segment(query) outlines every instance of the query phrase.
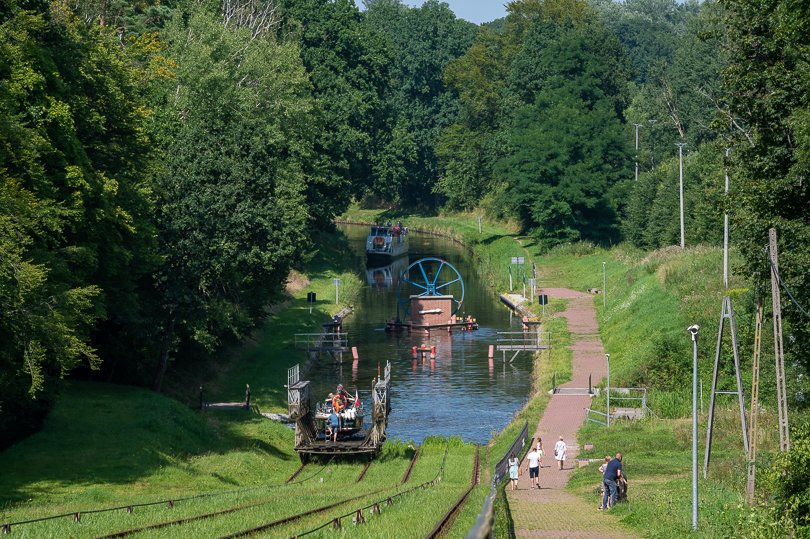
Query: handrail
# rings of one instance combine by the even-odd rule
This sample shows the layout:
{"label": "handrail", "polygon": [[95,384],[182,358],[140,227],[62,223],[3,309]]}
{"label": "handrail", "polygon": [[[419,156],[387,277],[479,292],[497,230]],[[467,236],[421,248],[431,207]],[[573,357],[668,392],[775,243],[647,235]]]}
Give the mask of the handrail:
{"label": "handrail", "polygon": [[496,463],[491,484],[490,492],[486,497],[481,511],[480,511],[475,523],[468,533],[465,539],[477,539],[492,538],[495,526],[494,517],[494,501],[497,494],[497,488],[501,481],[507,476],[506,472],[509,456],[517,450],[519,455],[521,449],[525,448],[528,437],[528,422],[526,422],[517,437],[501,459]]}

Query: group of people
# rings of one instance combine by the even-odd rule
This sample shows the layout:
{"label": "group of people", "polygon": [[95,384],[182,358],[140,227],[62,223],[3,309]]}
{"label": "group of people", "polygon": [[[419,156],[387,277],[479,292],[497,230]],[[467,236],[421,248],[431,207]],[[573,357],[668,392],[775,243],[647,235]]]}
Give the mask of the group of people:
{"label": "group of people", "polygon": [[338,432],[340,431],[341,418],[340,414],[351,404],[357,406],[356,398],[351,396],[345,389],[342,384],[339,384],[334,394],[330,392],[326,400],[328,404],[331,404],[331,412],[327,419],[325,433],[325,439],[333,441],[337,441]]}
{"label": "group of people", "polygon": [[603,483],[602,488],[603,492],[599,511],[607,510],[614,506],[619,500],[625,497],[619,495],[626,493],[626,480],[622,472],[622,454],[617,452],[614,459],[607,455],[599,469],[603,476]]}
{"label": "group of people", "polygon": [[[529,473],[531,489],[540,489],[539,471],[542,466],[544,452],[542,438],[538,438],[537,444],[526,456],[526,469]],[[517,485],[520,474],[520,460],[516,457],[514,453],[511,453],[508,462],[509,473],[512,490],[517,490]],[[566,458],[567,448],[563,437],[561,435],[559,439],[555,444],[554,451],[554,456],[558,463],[558,469],[562,471],[564,462]]]}
{"label": "group of people", "polygon": [[478,328],[477,321],[475,318],[470,315],[458,317],[454,314],[449,319],[448,323],[454,325],[459,323],[466,324],[465,326],[461,326],[462,331],[467,330],[473,330]]}

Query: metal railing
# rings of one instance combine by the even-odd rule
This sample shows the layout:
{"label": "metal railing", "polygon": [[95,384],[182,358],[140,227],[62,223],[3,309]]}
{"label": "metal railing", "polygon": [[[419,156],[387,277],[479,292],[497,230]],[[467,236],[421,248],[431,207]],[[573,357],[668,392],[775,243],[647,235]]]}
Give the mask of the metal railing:
{"label": "metal railing", "polygon": [[466,536],[467,539],[478,539],[491,538],[495,529],[494,506],[498,486],[503,479],[507,476],[509,456],[514,452],[516,455],[521,454],[521,450],[525,447],[528,439],[528,423],[525,423],[523,428],[509,448],[495,466],[491,484],[490,492],[485,499],[482,509],[477,518],[475,523]]}

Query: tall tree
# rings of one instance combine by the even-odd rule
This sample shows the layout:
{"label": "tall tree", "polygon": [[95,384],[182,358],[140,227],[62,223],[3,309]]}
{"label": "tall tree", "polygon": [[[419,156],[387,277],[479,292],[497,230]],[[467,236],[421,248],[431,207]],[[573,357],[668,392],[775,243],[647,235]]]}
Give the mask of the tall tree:
{"label": "tall tree", "polygon": [[313,86],[317,105],[316,111],[321,127],[316,134],[318,151],[309,167],[311,179],[307,189],[307,200],[314,219],[319,222],[327,222],[345,209],[352,195],[362,193],[373,181],[373,168],[387,151],[397,155],[398,151],[390,146],[396,123],[390,111],[391,73],[394,60],[383,36],[372,27],[362,23],[363,17],[352,0],[285,0],[281,2],[284,17],[280,33],[299,41],[301,57]]}
{"label": "tall tree", "polygon": [[739,0],[722,0],[727,37],[726,45],[729,63],[723,74],[737,140],[732,155],[734,159],[733,178],[739,189],[735,202],[739,209],[733,215],[742,235],[742,247],[746,256],[748,269],[761,283],[768,280],[770,269],[763,247],[767,244],[768,227],[776,227],[780,236],[779,268],[782,281],[791,290],[793,298],[783,294],[783,306],[786,323],[786,351],[807,371],[810,367],[810,286],[810,133],[810,4],[775,0],[752,3]]}
{"label": "tall tree", "polygon": [[110,34],[77,20],[65,2],[33,3],[25,10],[7,0],[0,11],[0,257],[0,384],[0,439],[7,440],[35,425],[53,397],[59,378],[81,363],[96,369],[101,358],[90,342],[90,331],[96,319],[128,320],[139,317],[138,281],[150,272],[152,245],[151,210],[140,174],[150,154],[144,132],[145,111],[134,99],[134,73]]}
{"label": "tall tree", "polygon": [[445,67],[454,59],[462,55],[471,44],[476,32],[475,25],[457,18],[445,3],[429,0],[418,8],[407,8],[398,0],[377,0],[367,3],[367,16],[368,24],[384,33],[392,45],[395,61],[396,88],[391,98],[391,104],[415,156],[396,185],[377,185],[377,191],[398,202],[433,206],[433,191],[438,178],[436,146],[440,131],[454,122],[458,113],[457,98],[446,90],[443,77]]}
{"label": "tall tree", "polygon": [[312,142],[315,138],[311,89],[296,45],[276,43],[271,37],[255,37],[249,28],[230,28],[203,10],[187,18],[176,17],[163,33],[168,46],[167,54],[177,65],[175,79],[161,83],[156,99],[154,135],[161,152],[161,165],[154,179],[162,267],[156,276],[163,314],[158,328],[161,346],[154,385],[158,390],[177,342],[185,344],[184,350],[214,351],[223,341],[245,335],[261,317],[270,294],[278,290],[306,244],[307,213],[306,194],[310,179],[304,172],[308,162],[314,158]]}

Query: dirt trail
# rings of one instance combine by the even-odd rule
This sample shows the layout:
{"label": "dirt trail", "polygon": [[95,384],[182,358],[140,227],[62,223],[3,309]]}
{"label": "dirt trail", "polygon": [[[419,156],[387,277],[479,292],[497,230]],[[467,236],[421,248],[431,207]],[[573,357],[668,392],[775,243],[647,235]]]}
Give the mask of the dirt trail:
{"label": "dirt trail", "polygon": [[[597,498],[591,504],[565,490],[578,453],[576,434],[585,420],[585,410],[592,400],[586,395],[567,395],[555,394],[551,398],[535,430],[535,440],[542,437],[545,455],[540,472],[540,490],[530,489],[528,474],[522,475],[519,481],[519,490],[511,491],[507,485],[508,499],[517,537],[595,538],[606,539],[636,537],[613,518],[598,511]],[[571,336],[572,364],[572,380],[560,388],[587,388],[590,374],[595,384],[606,376],[606,364],[593,302],[593,295],[562,288],[547,288],[542,291],[553,298],[568,299],[567,309],[559,314],[566,319]],[[563,470],[559,470],[554,455],[554,445],[561,435],[568,447]],[[594,483],[598,482],[598,473],[594,467]]]}

